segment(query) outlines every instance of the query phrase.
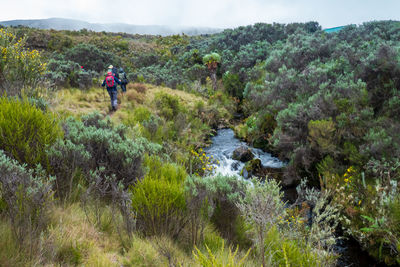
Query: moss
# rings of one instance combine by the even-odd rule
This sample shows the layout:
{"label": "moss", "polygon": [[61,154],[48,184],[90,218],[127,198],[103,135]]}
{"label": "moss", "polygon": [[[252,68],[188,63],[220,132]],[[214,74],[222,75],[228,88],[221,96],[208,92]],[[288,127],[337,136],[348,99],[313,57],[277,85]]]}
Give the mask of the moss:
{"label": "moss", "polygon": [[261,161],[260,159],[253,159],[249,161],[247,161],[240,174],[246,178],[253,176],[257,176],[262,170],[262,166]]}

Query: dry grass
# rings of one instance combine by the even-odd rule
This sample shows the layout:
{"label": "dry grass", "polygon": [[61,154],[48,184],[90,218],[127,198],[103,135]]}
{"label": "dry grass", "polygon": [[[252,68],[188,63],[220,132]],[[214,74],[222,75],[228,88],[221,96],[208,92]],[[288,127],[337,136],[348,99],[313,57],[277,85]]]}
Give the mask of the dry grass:
{"label": "dry grass", "polygon": [[[134,108],[139,105],[143,105],[155,113],[155,108],[153,105],[153,99],[158,92],[164,92],[178,97],[187,107],[193,107],[197,101],[202,101],[206,102],[204,98],[182,91],[159,86],[138,84],[128,84],[127,92],[124,95],[118,94],[119,103],[119,107],[118,111],[114,113],[110,113],[110,101],[109,96],[106,90],[101,88],[95,87],[84,91],[77,89],[64,89],[56,92],[55,97],[52,101],[52,110],[63,116],[73,116],[78,117],[82,115],[97,111],[104,115],[111,115],[113,121],[117,123],[121,122],[129,116]],[[140,87],[146,88],[143,93],[135,90]]]}
{"label": "dry grass", "polygon": [[139,93],[140,93],[144,94],[147,90],[147,88],[145,84],[137,83],[131,83],[127,85],[127,90],[129,91],[134,90],[138,92]]}
{"label": "dry grass", "polygon": [[0,223],[0,266],[74,266],[78,265],[93,266],[121,266],[123,256],[119,254],[121,250],[121,246],[116,233],[112,232],[105,233],[100,231],[88,222],[84,213],[79,204],[73,204],[65,208],[55,206],[51,213],[51,222],[49,227],[46,232],[43,232],[37,246],[31,252],[24,248],[19,249],[12,235],[10,225],[2,220]]}
{"label": "dry grass", "polygon": [[137,237],[133,240],[131,249],[127,253],[124,262],[124,266],[152,266],[156,267],[161,266],[198,266],[194,262],[191,256],[182,251],[172,240],[166,237],[158,237],[146,239],[142,239]]}
{"label": "dry grass", "polygon": [[151,105],[152,101],[153,101],[156,94],[160,92],[162,92],[179,97],[182,103],[189,107],[194,107],[196,102],[201,101],[202,101],[206,102],[204,98],[199,96],[194,96],[196,95],[192,94],[179,90],[173,89],[166,87],[156,86],[152,85],[148,85],[148,91],[146,94],[146,101],[147,105]]}
{"label": "dry grass", "polygon": [[138,93],[138,92],[134,90],[130,90],[126,92],[125,96],[127,100],[131,102],[135,102],[139,104],[143,104],[145,100],[145,95],[141,94],[143,93]]}
{"label": "dry grass", "polygon": [[74,265],[83,264],[89,266],[119,266],[117,255],[121,248],[116,234],[110,233],[104,233],[95,228],[95,226],[89,223],[81,207],[77,203],[66,208],[56,207],[52,213],[52,223],[48,231],[46,239],[44,243],[44,254],[47,260],[58,263]]}
{"label": "dry grass", "polygon": [[[4,221],[0,221],[0,266],[171,266],[170,263],[176,264],[173,266],[195,266],[190,254],[186,253],[171,240],[167,238],[142,238],[138,236],[133,237],[132,242],[128,251],[124,252],[119,237],[113,224],[110,224],[110,228],[102,231],[90,223],[80,205],[76,203],[64,208],[61,206],[54,207],[51,213],[51,222],[47,231],[42,234],[38,246],[34,249],[31,258],[29,250],[19,250],[17,245],[12,235],[10,225]],[[107,212],[105,216],[111,216]]]}

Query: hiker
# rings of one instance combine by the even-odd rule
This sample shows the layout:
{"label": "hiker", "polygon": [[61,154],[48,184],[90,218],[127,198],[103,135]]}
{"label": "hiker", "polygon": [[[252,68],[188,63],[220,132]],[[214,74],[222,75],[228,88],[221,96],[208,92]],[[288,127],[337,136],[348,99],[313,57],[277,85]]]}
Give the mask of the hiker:
{"label": "hiker", "polygon": [[119,76],[121,83],[122,94],[123,93],[127,92],[126,91],[126,85],[128,84],[128,80],[126,74],[123,69],[122,66],[119,70]]}
{"label": "hiker", "polygon": [[119,80],[120,78],[118,72],[118,71],[117,67],[110,65],[112,68],[112,72],[116,78],[117,77]]}
{"label": "hiker", "polygon": [[102,84],[102,88],[103,87],[106,85],[106,87],[111,99],[111,105],[112,111],[116,111],[117,109],[117,84],[121,84],[120,80],[115,76],[109,68],[109,69],[104,80]]}

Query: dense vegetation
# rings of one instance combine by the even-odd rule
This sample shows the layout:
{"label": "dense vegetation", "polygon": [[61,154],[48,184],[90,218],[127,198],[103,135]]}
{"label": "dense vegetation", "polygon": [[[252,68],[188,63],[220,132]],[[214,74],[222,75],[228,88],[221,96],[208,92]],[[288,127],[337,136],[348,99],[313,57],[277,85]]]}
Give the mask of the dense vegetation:
{"label": "dense vegetation", "polygon": [[[51,264],[93,264],[93,253],[99,253],[99,264],[108,265],[113,257],[116,265],[174,264],[211,266],[235,264],[240,266],[269,265],[321,266],[334,265],[336,257],[332,247],[337,240],[334,232],[341,228],[378,261],[388,264],[400,264],[400,135],[400,22],[381,21],[347,26],[337,33],[325,33],[317,23],[293,24],[258,24],[226,30],[219,34],[189,37],[184,35],[164,37],[105,33],[41,30],[25,28],[1,29],[0,89],[7,94],[0,99],[0,212],[9,215],[1,221],[0,235],[11,242],[0,244],[0,263],[8,265]],[[212,161],[201,149],[215,128],[233,126],[237,135],[255,146],[271,151],[287,162],[278,185],[274,179],[251,183],[232,177],[212,176]],[[108,64],[123,66],[131,82],[121,108],[110,120],[106,112],[86,114],[104,108],[104,103],[97,103],[102,91],[95,88]],[[95,232],[105,234],[112,243],[96,247],[91,236],[79,243],[64,236],[56,215],[59,208],[65,213],[76,213],[77,219]],[[297,186],[298,199],[292,206],[283,205],[280,186]],[[21,250],[20,256],[11,257],[12,245]],[[231,120],[237,111],[245,116],[241,121]],[[181,90],[159,89],[159,85]],[[160,257],[151,258],[154,250]],[[142,249],[141,258],[134,253]],[[76,103],[68,104],[68,97]],[[59,100],[60,94],[67,100]]]}

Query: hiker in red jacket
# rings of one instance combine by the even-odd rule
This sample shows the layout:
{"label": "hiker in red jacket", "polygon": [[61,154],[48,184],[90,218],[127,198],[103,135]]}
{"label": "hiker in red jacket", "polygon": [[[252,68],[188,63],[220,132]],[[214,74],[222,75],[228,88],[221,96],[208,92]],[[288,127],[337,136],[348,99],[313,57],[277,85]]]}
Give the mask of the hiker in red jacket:
{"label": "hiker in red jacket", "polygon": [[[112,111],[116,111],[118,103],[117,102],[117,84],[121,84],[120,80],[113,74],[109,66],[109,69],[104,80],[102,84],[103,88],[105,85],[106,87],[111,99],[111,107]],[[112,70],[112,65],[111,68]]]}

